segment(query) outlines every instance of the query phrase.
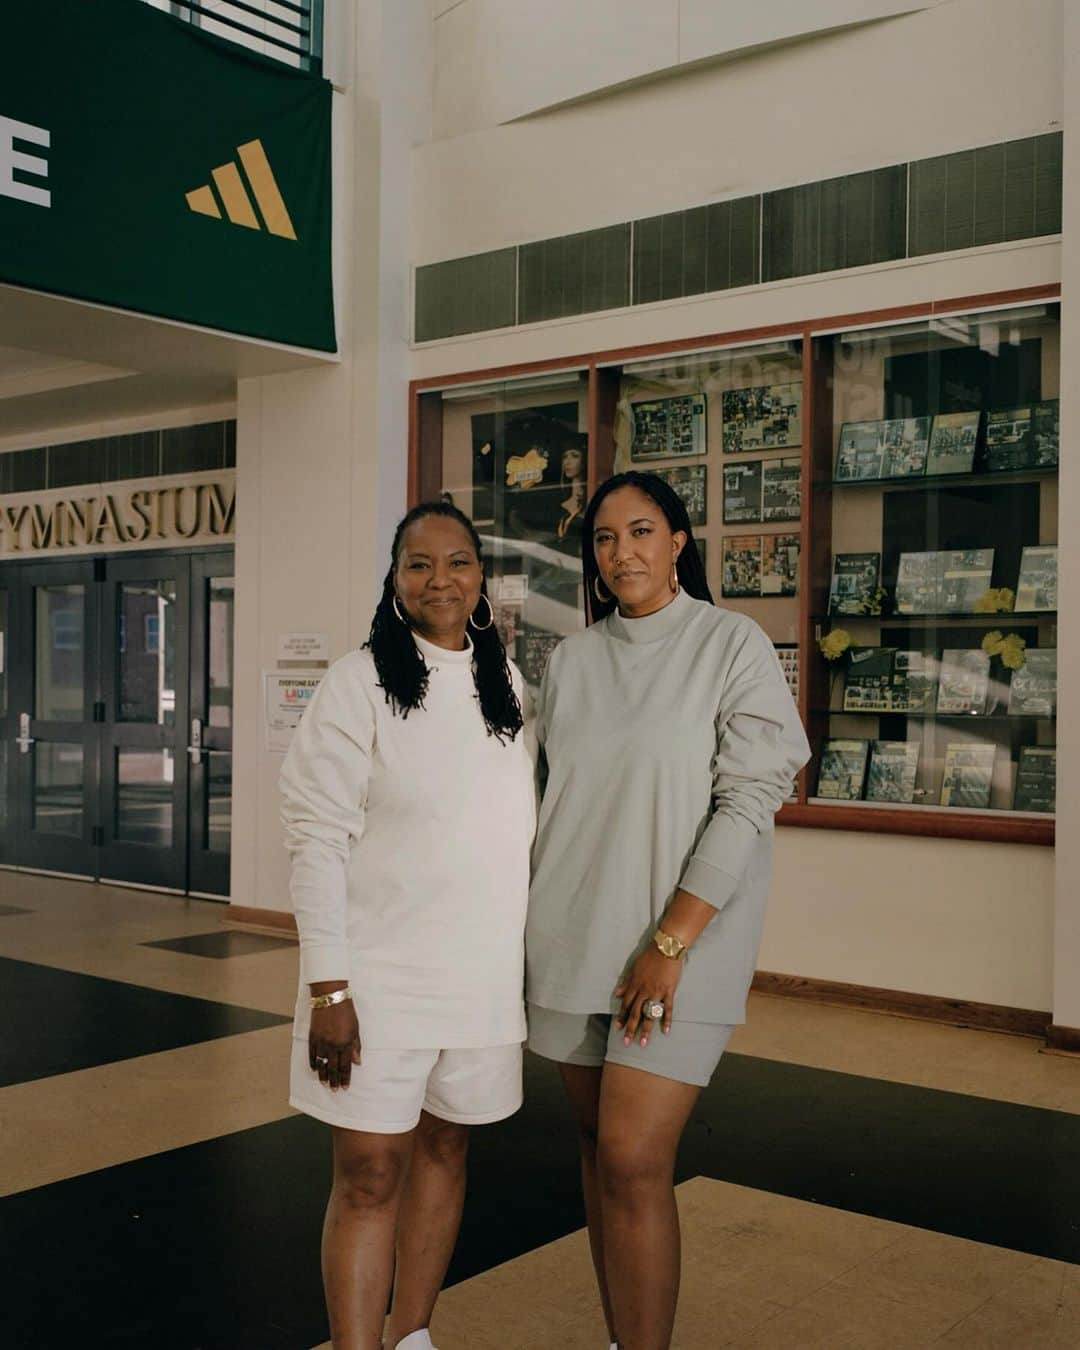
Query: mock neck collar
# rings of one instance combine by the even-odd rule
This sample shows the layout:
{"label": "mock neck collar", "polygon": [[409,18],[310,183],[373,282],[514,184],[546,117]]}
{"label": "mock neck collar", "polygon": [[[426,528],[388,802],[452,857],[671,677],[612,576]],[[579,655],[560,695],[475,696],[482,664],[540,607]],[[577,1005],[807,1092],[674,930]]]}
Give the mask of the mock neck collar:
{"label": "mock neck collar", "polygon": [[473,642],[466,631],[466,647],[459,651],[449,650],[432,643],[413,630],[412,636],[417,647],[429,667],[438,666],[449,668],[457,667],[470,669],[473,657]]}
{"label": "mock neck collar", "polygon": [[605,620],[609,635],[623,641],[634,643],[649,643],[663,640],[676,630],[686,620],[695,601],[681,588],[679,593],[663,608],[648,615],[635,618],[624,617],[616,608]]}

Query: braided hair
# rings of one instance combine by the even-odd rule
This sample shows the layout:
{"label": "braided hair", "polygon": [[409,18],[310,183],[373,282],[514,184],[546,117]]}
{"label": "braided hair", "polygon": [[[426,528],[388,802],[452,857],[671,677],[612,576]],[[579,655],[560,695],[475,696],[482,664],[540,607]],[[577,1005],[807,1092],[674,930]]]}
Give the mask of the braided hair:
{"label": "braided hair", "polygon": [[[442,500],[418,504],[397,525],[392,545],[391,563],[384,580],[382,594],[375,611],[366,647],[372,652],[381,688],[392,711],[406,719],[410,711],[423,707],[429,684],[429,669],[413,637],[411,625],[399,618],[395,604],[394,575],[405,531],[415,522],[429,516],[442,516],[456,521],[467,531],[482,567],[481,540],[470,519],[455,506]],[[512,741],[523,726],[522,708],[514,691],[504,647],[494,623],[482,629],[471,628],[473,651],[472,666],[477,698],[488,733],[503,741]],[[481,596],[488,599],[485,579],[481,585]]]}
{"label": "braided hair", "polygon": [[690,597],[714,603],[704,567],[693,536],[686,504],[670,485],[656,474],[637,471],[627,471],[607,479],[595,492],[585,511],[582,527],[582,554],[584,589],[589,615],[594,622],[606,617],[616,608],[616,599],[609,594],[603,601],[597,597],[605,592],[595,556],[593,538],[595,519],[601,504],[612,492],[624,487],[635,487],[645,493],[662,511],[672,532],[683,531],[686,535],[686,542],[677,559],[676,568],[679,585]]}

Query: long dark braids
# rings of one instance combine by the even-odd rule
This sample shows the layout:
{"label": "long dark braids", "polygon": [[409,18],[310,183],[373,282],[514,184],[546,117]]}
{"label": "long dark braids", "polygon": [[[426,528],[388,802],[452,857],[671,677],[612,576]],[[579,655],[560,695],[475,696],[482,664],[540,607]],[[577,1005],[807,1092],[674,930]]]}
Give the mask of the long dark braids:
{"label": "long dark braids", "polygon": [[686,534],[686,542],[677,559],[676,570],[680,587],[693,598],[714,603],[703,563],[697,549],[686,505],[672,487],[656,474],[631,470],[615,475],[607,480],[597,489],[585,510],[582,526],[582,555],[584,588],[589,614],[593,622],[606,617],[617,607],[614,597],[606,593],[596,561],[593,542],[595,519],[601,503],[613,492],[624,487],[636,487],[650,497],[662,511],[672,532],[681,531]]}
{"label": "long dark braids", "polygon": [[[405,531],[416,521],[429,516],[442,516],[456,521],[467,531],[482,567],[482,550],[480,538],[470,519],[456,507],[442,500],[419,504],[410,510],[397,526],[392,544],[390,568],[385,576],[382,595],[374,613],[367,645],[373,654],[380,685],[392,710],[405,718],[411,710],[423,707],[429,684],[429,669],[414,640],[411,626],[399,617],[395,604],[394,575]],[[513,687],[504,647],[495,624],[478,629],[470,625],[473,653],[473,674],[478,702],[489,734],[502,741],[513,740],[524,724],[521,707]],[[481,586],[481,595],[487,600],[486,579]]]}

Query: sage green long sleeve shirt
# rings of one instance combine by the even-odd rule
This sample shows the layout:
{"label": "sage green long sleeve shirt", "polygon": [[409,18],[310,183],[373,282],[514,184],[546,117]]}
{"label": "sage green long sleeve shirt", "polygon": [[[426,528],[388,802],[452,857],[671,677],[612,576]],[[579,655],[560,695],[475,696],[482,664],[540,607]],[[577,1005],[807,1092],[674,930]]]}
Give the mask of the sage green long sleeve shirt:
{"label": "sage green long sleeve shirt", "polygon": [[744,1021],[746,994],[755,966],[770,881],[774,814],[790,792],[794,776],[810,756],[808,744],[771,641],[751,619],[681,594],[662,610],[635,620],[615,614],[562,642],[552,655],[539,695],[536,730],[547,769],[533,862],[526,940],[528,1001],[566,1012],[611,1012],[619,1006],[612,993],[623,971],[648,942],[675,890],[682,887],[718,910],[687,956],[676,1000],[676,1017],[686,1021],[723,1024]]}

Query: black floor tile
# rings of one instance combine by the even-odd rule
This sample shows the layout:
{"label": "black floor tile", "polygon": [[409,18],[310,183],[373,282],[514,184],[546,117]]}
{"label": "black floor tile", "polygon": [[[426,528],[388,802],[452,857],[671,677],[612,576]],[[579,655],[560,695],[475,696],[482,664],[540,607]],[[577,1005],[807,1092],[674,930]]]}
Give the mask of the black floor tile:
{"label": "black floor tile", "polygon": [[[75,1327],[79,1346],[146,1347],[162,1350],[306,1350],[327,1338],[319,1275],[319,1234],[329,1177],[329,1130],[304,1116],[278,1122],[0,1200],[0,1267],[19,1296],[5,1299],[4,1346],[25,1350],[68,1345]],[[1080,1117],[729,1054],[688,1125],[677,1174],[680,1181],[699,1174],[1080,1264]],[[575,1141],[554,1065],[529,1057],[526,1107],[510,1121],[474,1131],[465,1221],[447,1281],[457,1282],[582,1227]]]}
{"label": "black floor tile", "polygon": [[260,953],[286,947],[297,947],[296,940],[234,930],[225,929],[211,932],[172,939],[157,940],[139,944],[147,947],[171,950],[187,954],[216,959],[223,959]]}
{"label": "black floor tile", "polygon": [[290,1020],[278,1015],[160,991],[0,957],[0,1086],[24,1082],[271,1026]]}

